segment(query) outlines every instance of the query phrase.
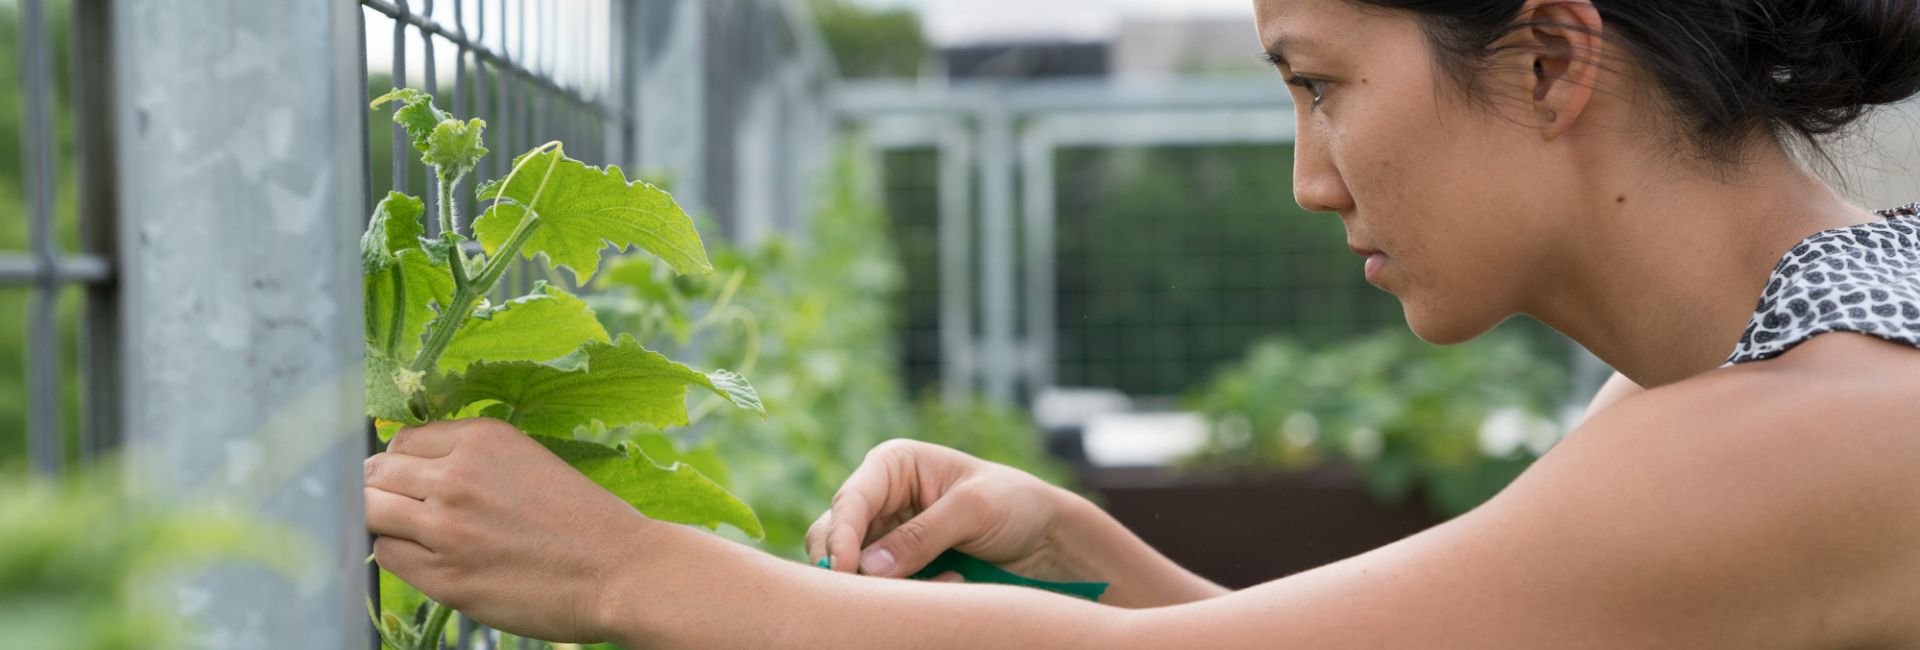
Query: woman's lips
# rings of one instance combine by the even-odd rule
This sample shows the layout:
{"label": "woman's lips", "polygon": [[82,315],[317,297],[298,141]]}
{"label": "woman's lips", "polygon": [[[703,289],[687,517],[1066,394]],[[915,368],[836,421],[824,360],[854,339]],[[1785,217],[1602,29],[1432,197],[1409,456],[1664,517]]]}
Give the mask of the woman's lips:
{"label": "woman's lips", "polygon": [[1373,253],[1369,255],[1365,265],[1365,276],[1367,281],[1372,284],[1379,285],[1379,277],[1383,270],[1389,259],[1385,254],[1379,253]]}
{"label": "woman's lips", "polygon": [[1349,243],[1349,249],[1357,255],[1367,258],[1365,268],[1365,277],[1368,282],[1377,285],[1379,274],[1389,259],[1383,252],[1365,248]]}

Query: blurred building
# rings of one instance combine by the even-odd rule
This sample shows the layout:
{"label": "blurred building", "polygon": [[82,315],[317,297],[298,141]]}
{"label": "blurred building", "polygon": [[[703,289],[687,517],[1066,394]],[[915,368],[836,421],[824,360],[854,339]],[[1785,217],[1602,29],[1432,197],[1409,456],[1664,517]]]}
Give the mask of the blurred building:
{"label": "blurred building", "polygon": [[1004,80],[1106,76],[1109,72],[1109,45],[1099,42],[1083,43],[1079,42],[1034,41],[1028,42],[994,43],[959,45],[941,49],[939,55],[947,79],[1000,79]]}
{"label": "blurred building", "polygon": [[1130,19],[1122,22],[1109,47],[1109,65],[1114,75],[1126,77],[1168,77],[1183,76],[1256,75],[1268,72],[1268,66],[1258,58],[1259,48],[1255,35],[1255,26],[1251,18],[1206,18],[1164,19]]}

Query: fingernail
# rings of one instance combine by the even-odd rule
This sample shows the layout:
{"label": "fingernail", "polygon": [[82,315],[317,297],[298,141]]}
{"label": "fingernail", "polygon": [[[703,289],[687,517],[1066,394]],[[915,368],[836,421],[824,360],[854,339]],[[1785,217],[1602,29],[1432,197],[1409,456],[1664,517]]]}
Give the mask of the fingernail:
{"label": "fingernail", "polygon": [[862,572],[869,575],[884,576],[890,575],[896,567],[896,562],[892,553],[884,549],[869,549],[862,554],[861,561]]}

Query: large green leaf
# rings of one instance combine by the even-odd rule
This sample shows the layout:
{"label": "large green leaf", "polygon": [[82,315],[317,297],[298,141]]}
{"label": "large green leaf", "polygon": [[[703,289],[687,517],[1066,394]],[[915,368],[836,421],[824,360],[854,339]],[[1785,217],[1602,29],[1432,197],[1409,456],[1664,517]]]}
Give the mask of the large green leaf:
{"label": "large green leaf", "polygon": [[732,373],[703,374],[646,349],[624,333],[613,343],[590,342],[572,355],[549,361],[476,362],[463,373],[434,378],[429,383],[429,397],[436,413],[450,414],[475,401],[488,400],[499,402],[506,420],[531,434],[570,438],[577,428],[599,422],[609,427],[647,425],[662,428],[687,424],[686,387],[702,386],[765,415],[752,388]]}
{"label": "large green leaf", "polygon": [[730,473],[711,439],[688,449],[668,434],[654,431],[639,433],[631,433],[626,440],[658,464],[686,463],[722,486],[731,486]]}
{"label": "large green leaf", "polygon": [[[426,250],[416,247],[400,251],[393,256],[394,262],[365,278],[367,339],[370,346],[383,351],[391,349],[394,359],[411,360],[422,345],[422,337],[438,306],[450,304],[454,290],[453,279],[447,267],[434,261]],[[405,304],[400,314],[403,319],[399,339],[389,344],[394,308],[395,277],[400,279],[405,288]]]}
{"label": "large green leaf", "polygon": [[475,315],[457,332],[438,362],[440,372],[463,372],[475,361],[545,361],[565,357],[589,342],[608,343],[610,338],[589,307],[580,299],[561,290],[543,285],[531,294]]}
{"label": "large green leaf", "polygon": [[529,206],[540,221],[521,252],[528,259],[544,252],[550,265],[567,267],[579,281],[592,276],[599,266],[602,249],[610,244],[621,249],[634,245],[664,260],[678,273],[707,273],[713,269],[691,219],[666,192],[642,181],[629,182],[618,167],[595,168],[551,150],[526,154],[515,161],[522,168],[509,185],[500,181],[489,182],[477,191],[481,200],[496,201],[473,225],[473,232],[491,256],[510,239]]}
{"label": "large green leaf", "polygon": [[[362,240],[367,342],[372,348],[387,353],[395,360],[410,360],[420,347],[422,334],[434,314],[434,306],[449,303],[454,289],[451,273],[422,246],[424,204],[419,199],[392,191],[376,208]],[[399,340],[392,341],[396,291],[404,291],[404,305],[398,317],[403,319]]]}
{"label": "large green leaf", "polygon": [[596,483],[623,499],[649,518],[678,523],[716,528],[723,523],[732,525],[756,539],[765,536],[761,523],[750,507],[692,466],[684,463],[660,466],[636,448],[627,446],[616,448],[585,441],[544,436],[533,437]]}

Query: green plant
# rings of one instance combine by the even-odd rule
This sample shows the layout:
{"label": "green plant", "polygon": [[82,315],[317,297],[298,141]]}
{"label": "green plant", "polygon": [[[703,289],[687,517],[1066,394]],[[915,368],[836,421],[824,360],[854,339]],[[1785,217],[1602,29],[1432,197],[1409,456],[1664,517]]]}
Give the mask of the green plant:
{"label": "green plant", "polygon": [[1244,361],[1225,370],[1202,390],[1188,397],[1189,404],[1213,421],[1209,446],[1192,462],[1215,468],[1302,470],[1332,461],[1352,464],[1376,498],[1395,504],[1419,490],[1437,515],[1452,516],[1469,510],[1499,491],[1558,439],[1559,429],[1547,418],[1564,394],[1564,374],[1522,338],[1498,335],[1460,346],[1443,347],[1426,344],[1404,331],[1393,331],[1313,350],[1288,340],[1270,340],[1254,346]]}
{"label": "green plant", "polygon": [[[678,274],[709,273],[713,268],[691,220],[668,194],[644,182],[629,182],[617,167],[595,168],[565,156],[564,145],[553,141],[517,157],[507,177],[479,185],[477,195],[486,208],[465,232],[453,198],[457,187],[488,151],[481,142],[485,124],[477,119],[462,121],[434,106],[431,96],[412,89],[397,89],[371,102],[371,109],[397,102],[393,116],[433,174],[438,200],[438,237],[426,238],[423,201],[394,191],[381,200],[362,241],[366,297],[366,389],[368,413],[390,431],[400,425],[479,416],[499,418],[528,433],[581,472],[652,518],[713,528],[725,522],[756,538],[764,534],[754,511],[691,464],[660,465],[638,444],[607,445],[576,439],[576,432],[608,427],[670,427],[688,424],[687,388],[704,387],[735,406],[765,418],[757,393],[741,376],[727,371],[699,372],[648,349],[631,336],[610,337],[586,303],[561,288],[541,283],[530,293],[494,306],[486,299],[516,259],[543,257],[550,269],[567,268],[577,281],[595,275],[605,245],[645,249]],[[398,648],[437,648],[451,612],[390,578],[382,578],[385,612],[376,623],[388,645]],[[421,603],[428,611],[420,627],[408,619]],[[469,255],[466,231],[479,242],[481,253]]]}
{"label": "green plant", "polygon": [[[902,383],[898,321],[904,273],[889,232],[891,220],[869,188],[871,171],[849,150],[838,157],[819,205],[796,238],[776,237],[748,250],[719,245],[714,248],[715,275],[675,276],[655,260],[627,257],[601,276],[589,300],[609,330],[629,332],[643,341],[665,344],[696,342],[707,363],[752,367],[761,398],[778,416],[763,424],[744,412],[720,412],[674,434],[694,458],[709,455],[732,470],[728,487],[753,504],[768,531],[762,548],[792,559],[805,559],[803,539],[808,526],[827,508],[830,497],[871,448],[889,438],[906,437],[930,441],[1036,473],[1049,481],[1063,482],[1070,474],[1044,454],[1038,432],[1025,415],[1010,407],[977,401],[949,406],[931,398],[914,401]],[[657,431],[610,432],[610,440],[633,434],[646,445],[665,445]]]}

